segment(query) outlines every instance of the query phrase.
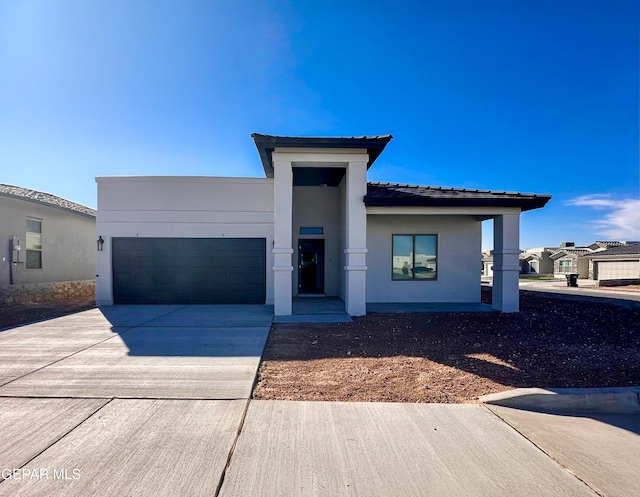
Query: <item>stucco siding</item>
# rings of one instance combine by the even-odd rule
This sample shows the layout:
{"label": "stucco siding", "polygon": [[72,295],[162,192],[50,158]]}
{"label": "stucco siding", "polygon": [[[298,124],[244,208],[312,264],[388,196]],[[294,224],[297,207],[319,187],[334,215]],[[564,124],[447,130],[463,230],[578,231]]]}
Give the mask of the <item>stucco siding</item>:
{"label": "stucco siding", "polygon": [[339,210],[341,222],[339,234],[339,261],[338,296],[344,301],[346,297],[345,292],[345,286],[344,267],[346,264],[345,255],[344,251],[346,247],[346,223],[342,220],[344,220],[346,208],[346,183],[343,178],[338,188],[339,192]]}
{"label": "stucco siding", "polygon": [[[479,302],[481,288],[479,258],[481,250],[481,223],[470,216],[423,216],[411,215],[401,216],[379,215],[368,215],[367,220],[368,225],[367,244],[367,302]],[[437,280],[399,281],[392,281],[392,238],[394,234],[438,235]]]}
{"label": "stucco siding", "polygon": [[[13,270],[13,284],[41,283],[93,279],[95,274],[96,234],[95,228],[96,224],[95,218],[37,202],[10,197],[0,196],[0,210],[1,214],[0,225],[0,284],[11,284],[11,270]],[[26,221],[28,217],[42,222],[42,269],[26,269]],[[21,243],[20,262],[12,266],[11,238],[16,235]]]}
{"label": "stucco siding", "polygon": [[273,304],[273,253],[273,180],[258,178],[173,177],[96,178],[98,185],[98,201],[97,232],[105,241],[103,252],[98,253],[96,299],[98,304],[112,304],[111,257],[111,238],[117,237],[224,238],[266,238],[266,303]]}
{"label": "stucco siding", "polygon": [[[293,257],[292,294],[296,295],[298,291],[298,239],[323,239],[325,244],[324,255],[324,272],[325,292],[326,296],[338,296],[339,277],[338,273],[340,261],[339,253],[340,243],[340,206],[339,197],[340,193],[338,187],[295,186],[293,190],[293,202],[292,241],[294,250]],[[323,227],[323,235],[300,235],[300,227]]]}

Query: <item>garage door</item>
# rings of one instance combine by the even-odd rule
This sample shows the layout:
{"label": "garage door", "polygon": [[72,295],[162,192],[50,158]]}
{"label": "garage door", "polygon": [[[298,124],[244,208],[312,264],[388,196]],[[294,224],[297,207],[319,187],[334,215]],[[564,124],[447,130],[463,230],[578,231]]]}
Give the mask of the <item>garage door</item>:
{"label": "garage door", "polygon": [[636,261],[601,261],[597,263],[597,276],[599,280],[618,279],[640,278],[640,261],[634,260]]}
{"label": "garage door", "polygon": [[266,243],[264,239],[136,238],[113,238],[112,250],[114,303],[119,304],[264,304],[266,289]]}

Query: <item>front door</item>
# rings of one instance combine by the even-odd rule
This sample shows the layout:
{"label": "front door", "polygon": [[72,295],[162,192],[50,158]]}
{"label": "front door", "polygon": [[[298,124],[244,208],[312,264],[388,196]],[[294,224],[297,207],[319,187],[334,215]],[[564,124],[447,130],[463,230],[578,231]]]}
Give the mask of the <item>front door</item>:
{"label": "front door", "polygon": [[298,294],[324,294],[324,240],[320,239],[300,239],[298,243],[298,255],[299,253],[298,266],[299,270],[298,275]]}

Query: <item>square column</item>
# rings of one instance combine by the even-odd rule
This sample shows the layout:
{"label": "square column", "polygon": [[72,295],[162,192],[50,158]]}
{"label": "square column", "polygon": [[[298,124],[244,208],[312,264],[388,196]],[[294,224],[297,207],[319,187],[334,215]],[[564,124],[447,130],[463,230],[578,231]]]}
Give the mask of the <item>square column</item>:
{"label": "square column", "polygon": [[277,160],[275,152],[273,156],[274,176],[274,245],[273,249],[274,259],[274,315],[292,315],[292,256],[293,252],[292,243],[292,213],[293,191],[293,175],[291,161]]}
{"label": "square column", "polygon": [[349,162],[346,172],[346,202],[345,223],[346,229],[345,268],[345,305],[347,313],[352,316],[366,315],[366,256],[367,252],[366,243],[366,208],[363,200],[366,193],[367,185],[366,178],[367,162]]}
{"label": "square column", "polygon": [[494,218],[493,285],[492,307],[502,312],[519,312],[519,274],[520,270],[519,261],[519,213],[498,216]]}

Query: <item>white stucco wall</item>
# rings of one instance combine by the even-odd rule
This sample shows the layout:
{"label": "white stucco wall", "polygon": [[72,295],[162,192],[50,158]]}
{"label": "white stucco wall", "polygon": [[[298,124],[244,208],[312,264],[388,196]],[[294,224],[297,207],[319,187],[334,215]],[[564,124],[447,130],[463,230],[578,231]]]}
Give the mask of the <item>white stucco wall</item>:
{"label": "white stucco wall", "polygon": [[346,264],[346,260],[344,252],[346,245],[346,224],[344,220],[346,208],[346,182],[343,178],[338,188],[339,196],[339,214],[341,221],[339,233],[339,263],[338,286],[338,296],[343,300],[345,300],[345,288],[344,267]]}
{"label": "white stucco wall", "polygon": [[112,303],[111,257],[111,238],[116,237],[218,238],[266,238],[266,304],[273,304],[273,212],[274,208],[273,179],[254,178],[188,177],[96,177],[98,185],[98,210],[96,232],[105,240],[104,251],[97,254],[97,271],[96,300],[99,305]]}
{"label": "white stucco wall", "polygon": [[[436,215],[430,216],[408,215],[367,215],[367,233],[367,302],[479,302],[481,287],[479,261],[479,255],[481,251],[481,222],[468,215]],[[392,281],[392,238],[394,234],[438,235],[438,280]]]}
{"label": "white stucco wall", "polygon": [[[96,233],[95,229],[96,223],[95,218],[38,202],[0,195],[0,285],[10,284],[10,271],[13,270],[13,284],[41,283],[93,279],[95,275]],[[32,218],[42,222],[42,269],[26,269],[26,218]],[[21,245],[20,262],[11,268],[12,260],[11,240],[12,236],[18,236]]]}
{"label": "white stucco wall", "polygon": [[[335,187],[307,186],[295,186],[293,190],[293,206],[292,239],[294,251],[293,258],[294,271],[292,277],[292,294],[296,295],[298,291],[298,272],[297,267],[299,258],[298,245],[298,239],[325,239],[325,265],[324,272],[325,292],[326,296],[337,296],[338,292],[340,260],[339,250],[340,246],[340,212],[339,189]],[[323,227],[323,235],[301,235],[299,229],[303,227]]]}

